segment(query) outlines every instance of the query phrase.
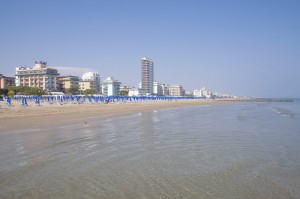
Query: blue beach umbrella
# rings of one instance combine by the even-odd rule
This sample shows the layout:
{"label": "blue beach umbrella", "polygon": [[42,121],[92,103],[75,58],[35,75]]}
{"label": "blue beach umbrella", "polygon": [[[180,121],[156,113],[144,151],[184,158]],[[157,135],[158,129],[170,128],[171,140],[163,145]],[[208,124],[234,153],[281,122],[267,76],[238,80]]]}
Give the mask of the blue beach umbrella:
{"label": "blue beach umbrella", "polygon": [[7,99],[7,103],[10,107],[11,105],[11,99],[8,95]]}

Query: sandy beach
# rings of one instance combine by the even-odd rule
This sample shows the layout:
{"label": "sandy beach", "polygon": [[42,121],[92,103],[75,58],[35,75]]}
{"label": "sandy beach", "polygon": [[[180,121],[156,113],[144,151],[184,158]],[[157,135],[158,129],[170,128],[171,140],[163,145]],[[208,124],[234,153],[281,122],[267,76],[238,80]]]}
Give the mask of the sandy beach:
{"label": "sandy beach", "polygon": [[124,103],[94,104],[53,104],[51,105],[47,104],[39,106],[32,103],[27,107],[23,107],[19,105],[14,105],[10,107],[2,103],[0,110],[0,131],[16,130],[32,128],[44,128],[54,126],[82,123],[88,122],[92,120],[118,116],[147,111],[169,108],[189,106],[216,105],[216,104],[233,103],[228,101],[200,100],[184,100],[182,101],[148,101]]}

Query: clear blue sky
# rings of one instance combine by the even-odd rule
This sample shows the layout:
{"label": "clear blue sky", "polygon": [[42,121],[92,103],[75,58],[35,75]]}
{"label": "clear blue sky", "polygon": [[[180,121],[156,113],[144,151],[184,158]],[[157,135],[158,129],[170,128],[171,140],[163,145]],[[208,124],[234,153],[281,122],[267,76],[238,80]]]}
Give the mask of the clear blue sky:
{"label": "clear blue sky", "polygon": [[[140,58],[145,56],[153,59],[155,70],[155,80],[165,84],[179,83],[187,90],[199,89],[204,86],[216,91],[241,95],[263,97],[300,97],[300,0],[280,0],[238,0],[234,1],[228,0],[183,0],[89,0],[85,1],[79,0],[11,0],[1,1],[0,12],[0,72],[6,76],[13,75],[16,67],[27,65],[31,68],[36,60],[48,61],[48,66],[59,66],[62,74],[82,75],[84,71],[92,70],[100,73],[103,80],[110,75],[121,81],[122,85],[137,86],[140,81]],[[65,67],[76,67],[76,69],[67,71]]]}

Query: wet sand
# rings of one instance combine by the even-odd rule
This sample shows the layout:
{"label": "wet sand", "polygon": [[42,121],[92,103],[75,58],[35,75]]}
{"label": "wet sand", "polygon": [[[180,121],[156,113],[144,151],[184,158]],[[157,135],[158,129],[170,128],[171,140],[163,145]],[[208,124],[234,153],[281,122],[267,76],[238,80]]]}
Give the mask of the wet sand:
{"label": "wet sand", "polygon": [[53,105],[43,104],[40,106],[33,104],[29,104],[29,107],[23,107],[19,105],[14,105],[9,107],[1,103],[0,112],[0,131],[18,130],[32,128],[45,128],[55,126],[72,124],[89,122],[91,120],[99,119],[130,114],[147,111],[169,108],[191,106],[214,105],[219,104],[232,103],[235,101],[198,100],[188,100],[184,101],[148,101],[140,102],[120,103],[98,104],[51,104]]}

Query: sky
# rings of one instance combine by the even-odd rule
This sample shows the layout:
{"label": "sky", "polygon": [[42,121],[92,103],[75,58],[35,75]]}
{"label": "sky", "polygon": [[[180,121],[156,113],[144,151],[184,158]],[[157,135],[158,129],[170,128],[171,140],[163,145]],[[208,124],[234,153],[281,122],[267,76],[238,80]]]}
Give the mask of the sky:
{"label": "sky", "polygon": [[263,0],[153,0],[89,0],[85,1],[79,0],[2,0],[0,8],[0,74],[7,76],[14,76],[15,68],[23,66],[32,67],[36,60],[46,61],[49,67],[56,67],[62,75],[76,75],[81,76],[85,72],[98,72],[103,80],[110,76],[122,82],[122,86],[132,86],[137,87],[141,79],[141,58],[146,57],[154,60],[154,79],[160,83],[171,84],[180,84],[186,90],[192,91],[204,87],[216,92],[253,97],[300,97],[300,0]]}

